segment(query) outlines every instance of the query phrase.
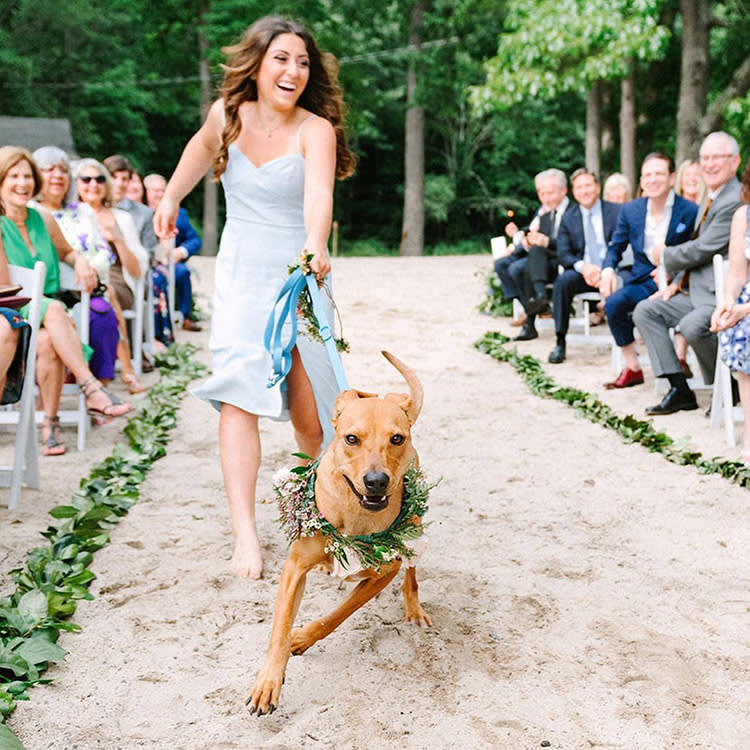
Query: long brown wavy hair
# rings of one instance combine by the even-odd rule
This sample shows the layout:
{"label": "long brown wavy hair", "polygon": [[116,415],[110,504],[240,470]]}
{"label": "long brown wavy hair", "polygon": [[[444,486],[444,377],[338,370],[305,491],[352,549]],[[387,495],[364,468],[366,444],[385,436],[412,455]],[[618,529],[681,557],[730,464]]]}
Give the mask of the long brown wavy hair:
{"label": "long brown wavy hair", "polygon": [[315,114],[328,120],[334,127],[337,147],[336,162],[336,178],[343,179],[353,174],[356,164],[356,157],[348,148],[346,134],[343,126],[344,110],[342,91],[338,81],[338,63],[333,55],[320,52],[310,32],[300,23],[277,16],[270,16],[259,19],[244,32],[241,42],[221,49],[228,62],[221,67],[226,71],[219,95],[224,101],[226,120],[222,135],[220,148],[214,160],[214,177],[217,181],[227,167],[228,147],[239,135],[241,126],[238,113],[240,106],[244,101],[257,101],[257,88],[254,78],[272,41],[281,34],[289,33],[299,36],[305,44],[310,61],[309,77],[308,82],[297,104]]}

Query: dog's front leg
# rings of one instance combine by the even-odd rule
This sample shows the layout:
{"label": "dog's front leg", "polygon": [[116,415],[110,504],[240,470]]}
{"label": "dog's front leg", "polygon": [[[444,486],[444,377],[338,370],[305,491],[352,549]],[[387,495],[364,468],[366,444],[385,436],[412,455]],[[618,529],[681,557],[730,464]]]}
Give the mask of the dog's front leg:
{"label": "dog's front leg", "polygon": [[408,622],[412,622],[421,627],[426,627],[432,625],[429,615],[424,611],[419,600],[418,593],[418,585],[416,575],[416,568],[413,566],[409,566],[406,571],[404,582],[402,586],[405,608],[405,618]]}
{"label": "dog's front leg", "polygon": [[280,579],[270,642],[263,666],[256,677],[254,685],[246,702],[250,707],[251,714],[257,712],[258,716],[273,712],[278,706],[287,663],[291,652],[291,642],[290,633],[304,590],[307,572],[316,564],[326,558],[322,551],[317,551],[314,541],[309,538],[294,543],[289,557],[283,567]]}
{"label": "dog's front leg", "polygon": [[354,612],[379,593],[388,585],[398,572],[401,563],[398,559],[380,575],[375,574],[360,582],[342,604],[325,617],[294,630],[291,635],[291,653],[297,655],[304,653],[309,647],[329,634]]}

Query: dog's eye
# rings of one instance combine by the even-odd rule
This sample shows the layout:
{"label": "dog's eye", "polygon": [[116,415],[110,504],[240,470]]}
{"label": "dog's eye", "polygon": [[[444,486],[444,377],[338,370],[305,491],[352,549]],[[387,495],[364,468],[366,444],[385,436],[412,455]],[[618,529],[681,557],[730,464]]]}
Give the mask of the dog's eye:
{"label": "dog's eye", "polygon": [[398,446],[403,444],[405,440],[404,436],[400,434],[396,434],[391,437],[390,441],[393,445],[397,445]]}
{"label": "dog's eye", "polygon": [[356,435],[352,434],[347,434],[344,439],[347,444],[354,446],[359,444],[359,439]]}

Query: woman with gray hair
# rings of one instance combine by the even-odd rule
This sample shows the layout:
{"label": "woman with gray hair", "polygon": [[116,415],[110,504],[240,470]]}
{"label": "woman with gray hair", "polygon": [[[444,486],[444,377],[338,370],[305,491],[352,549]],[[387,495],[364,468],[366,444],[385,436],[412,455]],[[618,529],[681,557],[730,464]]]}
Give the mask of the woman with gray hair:
{"label": "woman with gray hair", "polygon": [[141,392],[148,388],[138,378],[132,365],[130,348],[122,310],[133,307],[136,280],[141,277],[148,264],[148,254],[141,244],[133,221],[128,212],[113,207],[113,190],[110,173],[103,164],[93,159],[81,159],[76,165],[75,172],[76,189],[79,198],[92,212],[99,231],[112,250],[107,282],[110,300],[117,315],[120,331],[120,339],[116,352],[122,368],[122,378],[132,395]]}
{"label": "woman with gray hair", "polygon": [[[99,231],[94,214],[88,206],[77,201],[71,191],[71,166],[67,154],[56,146],[47,146],[36,150],[33,155],[42,175],[42,187],[36,201],[39,206],[51,213],[71,247],[85,257],[96,271],[101,283],[106,285],[110,267],[112,263],[112,251]],[[119,334],[117,317],[108,300],[102,296],[92,296],[89,317],[89,343],[93,350],[89,365],[94,375],[106,385],[114,379],[114,370]]]}

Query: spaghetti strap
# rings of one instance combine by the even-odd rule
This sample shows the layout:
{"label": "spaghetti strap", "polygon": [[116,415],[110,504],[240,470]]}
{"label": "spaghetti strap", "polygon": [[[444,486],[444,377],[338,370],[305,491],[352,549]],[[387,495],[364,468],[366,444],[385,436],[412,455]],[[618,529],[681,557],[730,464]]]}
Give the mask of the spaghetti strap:
{"label": "spaghetti strap", "polygon": [[301,153],[301,132],[304,125],[308,121],[317,116],[312,113],[306,117],[300,124],[297,131],[296,142],[296,149],[297,153]]}

